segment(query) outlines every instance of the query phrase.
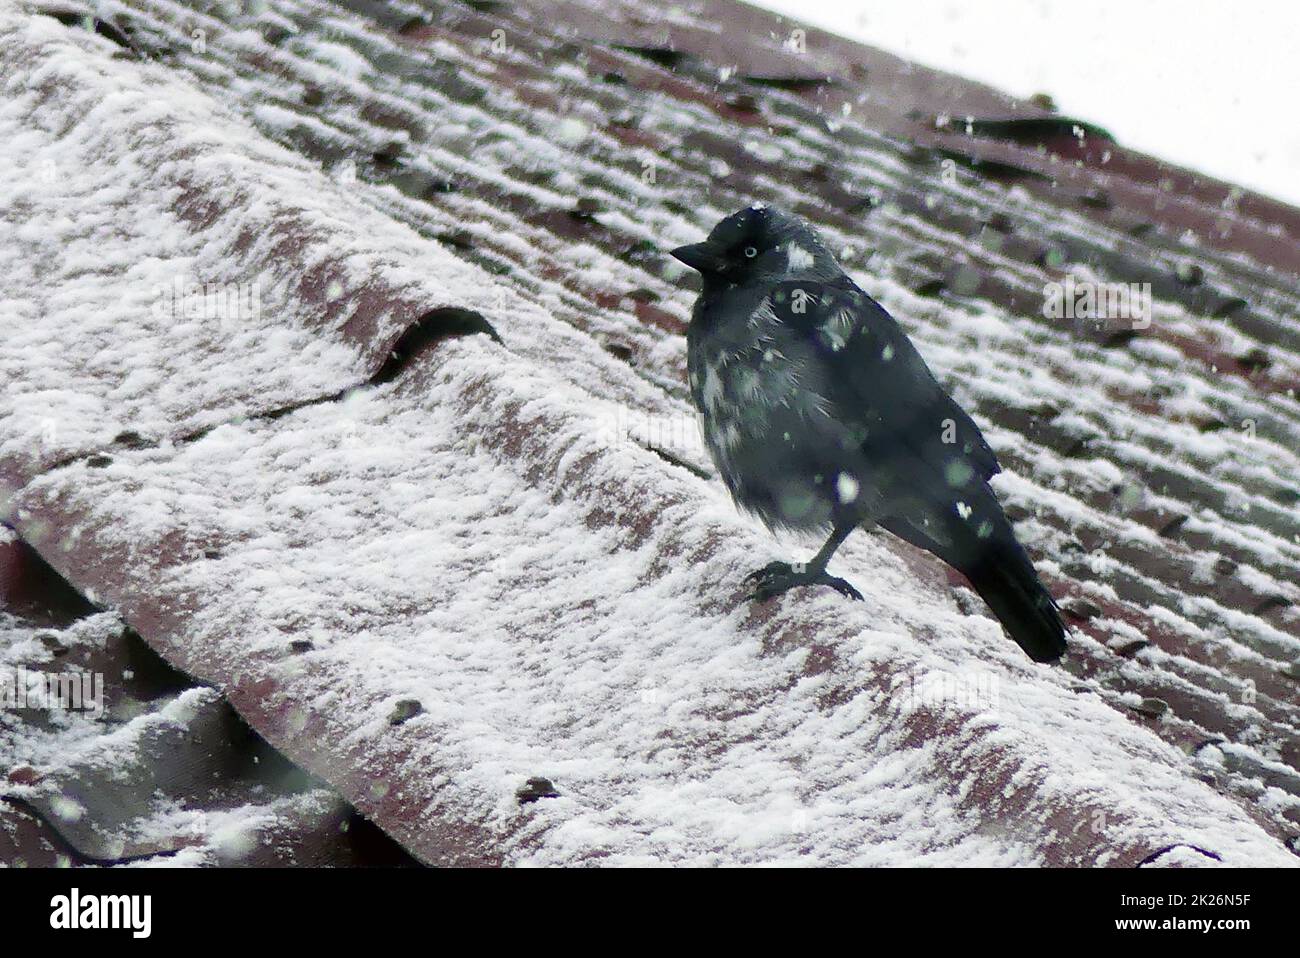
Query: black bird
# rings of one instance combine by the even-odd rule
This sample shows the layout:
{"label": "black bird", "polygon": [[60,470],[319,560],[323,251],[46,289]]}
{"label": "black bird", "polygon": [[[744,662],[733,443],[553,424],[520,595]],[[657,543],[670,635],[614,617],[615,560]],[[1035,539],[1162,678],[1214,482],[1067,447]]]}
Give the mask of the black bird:
{"label": "black bird", "polygon": [[830,531],[816,558],[805,564],[772,563],[752,575],[759,601],[801,585],[827,585],[852,598],[862,598],[851,584],[826,572],[829,559],[855,528],[878,526],[935,555],[964,574],[1018,644],[1037,662],[1055,661],[1066,651],[1065,630],[1055,602],[1041,583],[987,482],[1001,468],[975,423],[942,388],[897,322],[845,274],[806,221],[757,203],[719,222],[705,241],[672,250],[672,255],[701,274],[704,283],[688,330],[688,366],[692,398],[701,415],[706,444],[735,501],[773,528]]}

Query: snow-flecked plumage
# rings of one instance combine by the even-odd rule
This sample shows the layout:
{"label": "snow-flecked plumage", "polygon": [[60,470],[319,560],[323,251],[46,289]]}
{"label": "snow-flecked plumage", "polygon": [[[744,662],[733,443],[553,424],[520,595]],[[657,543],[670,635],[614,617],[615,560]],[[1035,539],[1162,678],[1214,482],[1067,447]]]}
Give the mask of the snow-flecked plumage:
{"label": "snow-flecked plumage", "polygon": [[1037,661],[1055,661],[1065,650],[1065,629],[1051,597],[1042,586],[986,481],[1001,468],[977,426],[941,387],[896,321],[845,274],[808,224],[771,207],[749,207],[722,221],[704,242],[673,251],[679,259],[700,271],[704,284],[688,332],[688,365],[693,399],[702,416],[706,444],[736,502],[772,526],[831,530],[831,539],[808,569],[774,563],[758,574],[760,599],[799,585],[826,584],[855,597],[855,589],[824,571],[830,556],[855,527],[879,525],[964,572],[1020,646]]}

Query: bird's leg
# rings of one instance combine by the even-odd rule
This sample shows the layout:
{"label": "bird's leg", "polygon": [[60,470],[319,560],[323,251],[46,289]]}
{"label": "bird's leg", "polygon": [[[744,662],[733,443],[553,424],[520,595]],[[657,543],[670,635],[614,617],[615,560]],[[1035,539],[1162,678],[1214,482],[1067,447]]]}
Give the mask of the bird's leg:
{"label": "bird's leg", "polygon": [[848,597],[861,600],[862,596],[853,586],[843,579],[831,576],[826,571],[829,561],[834,553],[857,526],[851,524],[836,526],[818,554],[810,562],[793,564],[776,561],[750,575],[748,579],[757,583],[752,599],[763,601],[794,587],[806,585],[827,585]]}

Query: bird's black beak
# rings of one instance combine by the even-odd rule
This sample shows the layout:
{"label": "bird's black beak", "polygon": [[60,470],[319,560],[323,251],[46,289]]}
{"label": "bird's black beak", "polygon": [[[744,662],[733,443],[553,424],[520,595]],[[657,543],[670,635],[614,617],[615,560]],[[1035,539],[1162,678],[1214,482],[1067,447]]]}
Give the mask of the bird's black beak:
{"label": "bird's black beak", "polygon": [[724,250],[716,243],[706,240],[698,243],[681,246],[670,251],[671,255],[686,265],[702,273],[708,273],[719,272],[726,264]]}

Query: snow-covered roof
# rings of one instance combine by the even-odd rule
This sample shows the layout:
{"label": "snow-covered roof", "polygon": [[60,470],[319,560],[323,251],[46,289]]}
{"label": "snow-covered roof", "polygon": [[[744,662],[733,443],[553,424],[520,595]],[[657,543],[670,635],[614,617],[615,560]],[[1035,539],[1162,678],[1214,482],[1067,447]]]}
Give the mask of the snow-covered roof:
{"label": "snow-covered roof", "polygon": [[[245,725],[222,696],[166,664],[112,611],[99,611],[74,590],[27,545],[0,526],[0,678],[5,711],[0,716],[0,783],[0,863],[6,866],[128,865],[413,865],[414,860],[324,783],[296,768]],[[50,707],[49,696],[70,688],[69,707]]]}
{"label": "snow-covered roof", "polygon": [[[113,1],[86,22],[70,4],[0,11],[0,156],[12,173],[1,183],[0,516],[74,586],[196,680],[211,685],[273,746],[347,799],[419,859],[433,863],[1290,864],[1300,829],[1300,584],[1298,212],[1126,151],[1099,129],[723,0],[677,6],[666,26],[617,3],[492,4],[293,0],[195,9],[161,0]],[[996,486],[1045,579],[1072,615],[1071,657],[1058,669],[1028,663],[977,599],[933,559],[883,535],[853,537],[835,561],[867,601],[808,591],[759,607],[744,600],[746,572],[815,543],[777,540],[735,511],[702,452],[686,396],[684,330],[695,283],[663,253],[755,199],[788,207],[813,220],[862,286],[900,318],[932,367],[981,424],[1007,470]],[[1117,331],[1043,316],[1044,286],[1067,278],[1152,284],[1151,324]],[[52,772],[7,792],[53,802],[62,779]],[[213,696],[194,688],[165,706],[198,715]]]}

